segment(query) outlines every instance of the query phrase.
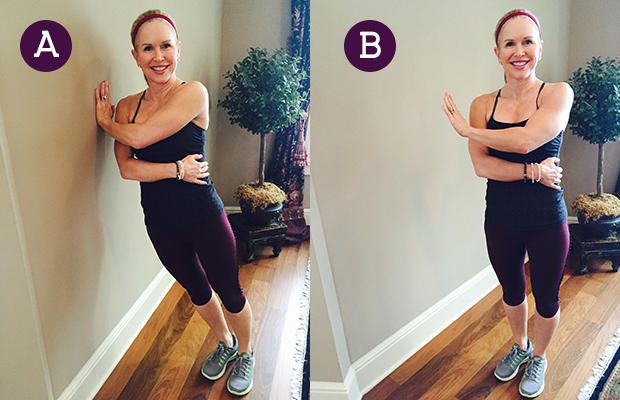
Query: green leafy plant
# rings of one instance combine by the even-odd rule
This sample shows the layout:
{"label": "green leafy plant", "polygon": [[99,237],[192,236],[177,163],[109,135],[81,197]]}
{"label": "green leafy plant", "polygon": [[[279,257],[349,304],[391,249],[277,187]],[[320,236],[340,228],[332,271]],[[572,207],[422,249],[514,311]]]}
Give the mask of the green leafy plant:
{"label": "green leafy plant", "polygon": [[568,124],[573,133],[592,144],[598,144],[597,188],[596,195],[600,197],[603,193],[603,166],[604,156],[603,145],[620,139],[620,58],[608,58],[594,57],[587,62],[586,68],[578,68],[568,81],[574,91],[574,101]]}
{"label": "green leafy plant", "polygon": [[218,102],[218,106],[222,107],[226,110],[232,124],[237,124],[251,133],[260,135],[260,146],[258,186],[263,186],[264,182],[265,150],[265,136],[270,133],[277,133],[290,126],[300,118],[302,111],[301,106],[305,96],[302,91],[302,82],[306,75],[299,67],[299,58],[291,56],[283,48],[272,51],[260,48],[251,48],[247,56],[224,75],[227,81],[224,87],[225,97]]}

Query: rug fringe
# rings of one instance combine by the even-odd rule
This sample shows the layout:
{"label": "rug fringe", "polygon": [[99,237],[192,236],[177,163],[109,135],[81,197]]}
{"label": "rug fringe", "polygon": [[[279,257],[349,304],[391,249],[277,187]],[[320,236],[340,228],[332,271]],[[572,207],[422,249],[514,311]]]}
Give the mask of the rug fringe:
{"label": "rug fringe", "polygon": [[603,374],[609,366],[610,362],[620,346],[620,328],[619,326],[610,342],[605,348],[597,363],[592,370],[592,374],[578,395],[578,400],[589,400]]}
{"label": "rug fringe", "polygon": [[295,348],[293,358],[293,362],[291,378],[291,400],[300,400],[301,396],[303,381],[303,372],[306,352],[306,348],[308,329],[308,322],[310,306],[310,264],[308,263],[305,273],[304,285],[300,297],[300,304],[299,323],[296,335]]}

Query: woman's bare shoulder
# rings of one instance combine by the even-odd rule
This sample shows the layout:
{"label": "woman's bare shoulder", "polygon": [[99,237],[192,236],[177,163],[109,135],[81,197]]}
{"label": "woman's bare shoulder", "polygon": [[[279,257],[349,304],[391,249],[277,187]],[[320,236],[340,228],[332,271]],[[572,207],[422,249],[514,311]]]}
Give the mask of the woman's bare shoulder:
{"label": "woman's bare shoulder", "polygon": [[547,82],[544,87],[540,94],[540,98],[539,103],[542,107],[543,104],[548,104],[552,106],[556,104],[572,104],[574,96],[573,90],[569,84],[565,82]]}
{"label": "woman's bare shoulder", "polygon": [[496,95],[497,95],[497,91],[488,93],[482,94],[473,99],[470,108],[471,112],[477,112],[487,114],[485,113],[490,112],[490,108],[491,108]]}
{"label": "woman's bare shoulder", "polygon": [[119,117],[119,120],[123,122],[129,122],[129,118],[130,110],[135,109],[139,100],[140,96],[142,95],[143,91],[138,93],[129,95],[121,99],[116,106],[116,112]]}
{"label": "woman's bare shoulder", "polygon": [[546,82],[544,89],[541,93],[541,95],[566,96],[574,94],[570,85],[566,82]]}
{"label": "woman's bare shoulder", "polygon": [[179,87],[177,93],[181,93],[181,92],[195,96],[208,97],[208,92],[206,86],[202,82],[198,81],[189,81]]}

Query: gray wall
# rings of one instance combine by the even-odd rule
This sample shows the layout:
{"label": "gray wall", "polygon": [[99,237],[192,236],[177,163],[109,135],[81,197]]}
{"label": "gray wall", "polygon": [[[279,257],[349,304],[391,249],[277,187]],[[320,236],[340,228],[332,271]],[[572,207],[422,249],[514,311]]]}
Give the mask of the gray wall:
{"label": "gray wall", "polygon": [[9,156],[6,150],[6,137],[0,112],[0,228],[0,241],[1,267],[3,278],[0,282],[0,314],[5,322],[0,329],[0,398],[5,399],[18,398],[43,399],[47,397],[49,385],[49,377],[46,367],[45,355],[41,341],[38,311],[33,294],[30,270],[22,244],[19,238],[20,234],[19,213],[16,212],[14,185],[11,178]]}
{"label": "gray wall", "polygon": [[[0,175],[0,237],[2,260],[2,365],[0,398],[45,398],[46,372],[48,367],[53,397],[59,395],[162,268],[145,233],[137,183],[121,180],[114,158],[112,140],[96,129],[94,118],[93,89],[102,78],[111,80],[113,102],[146,86],[130,55],[129,29],[134,18],[145,9],[160,6],[172,15],[178,24],[183,56],[178,73],[181,78],[204,81],[213,95],[219,88],[221,1],[190,1],[160,4],[146,1],[126,2],[89,2],[67,0],[50,3],[27,1],[0,2],[0,15],[5,16],[0,41],[0,110],[5,120],[0,126],[2,153],[2,168]],[[73,49],[69,62],[58,71],[47,73],[36,72],[24,63],[19,52],[19,40],[26,27],[39,19],[53,19],[64,25],[72,35]],[[14,182],[14,193],[7,190],[8,182]],[[216,123],[212,123],[207,135],[213,134]]]}
{"label": "gray wall", "polygon": [[[440,4],[434,1],[391,1],[389,7],[377,2],[346,1],[313,3],[312,12],[312,37],[313,134],[312,144],[313,178],[351,361],[357,360],[489,264],[486,254],[482,228],[484,201],[484,180],[475,177],[467,152],[466,143],[453,132],[441,111],[441,98],[445,90],[451,91],[460,107],[466,111],[475,95],[496,89],[502,85],[502,73],[494,57],[492,33],[497,19],[510,8],[526,6],[542,20],[545,49],[543,61],[538,71],[539,77],[548,81],[565,80],[567,76],[569,1],[448,1]],[[376,19],[388,24],[397,38],[397,52],[390,66],[377,73],[364,73],[353,68],[343,55],[342,41],[351,25],[365,19]],[[314,323],[312,330],[326,328]],[[338,376],[336,370],[325,377]]]}
{"label": "gray wall", "polygon": [[[568,59],[568,76],[579,67],[583,66],[593,56],[620,57],[620,1],[614,0],[573,0],[571,6],[570,47]],[[561,158],[565,171],[563,182],[567,204],[570,205],[578,194],[596,192],[596,182],[598,146],[591,144],[572,134],[568,129],[562,151]],[[609,192],[614,191],[620,168],[620,142],[605,144],[604,185],[604,191]],[[573,210],[569,208],[569,214],[574,215]]]}

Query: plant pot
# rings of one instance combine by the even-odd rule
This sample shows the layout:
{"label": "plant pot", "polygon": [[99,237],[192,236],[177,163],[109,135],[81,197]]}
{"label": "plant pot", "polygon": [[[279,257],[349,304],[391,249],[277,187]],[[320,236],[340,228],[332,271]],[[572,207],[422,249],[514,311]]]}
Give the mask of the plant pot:
{"label": "plant pot", "polygon": [[579,222],[582,227],[584,235],[587,237],[604,238],[609,236],[619,231],[620,231],[620,215],[614,216],[605,216],[598,219],[596,221],[584,222],[584,218],[580,215],[578,215]]}
{"label": "plant pot", "polygon": [[278,203],[270,205],[264,208],[258,209],[252,211],[251,205],[247,202],[243,200],[240,200],[240,207],[243,214],[246,220],[249,225],[258,226],[265,226],[277,221],[283,207],[282,203]]}

